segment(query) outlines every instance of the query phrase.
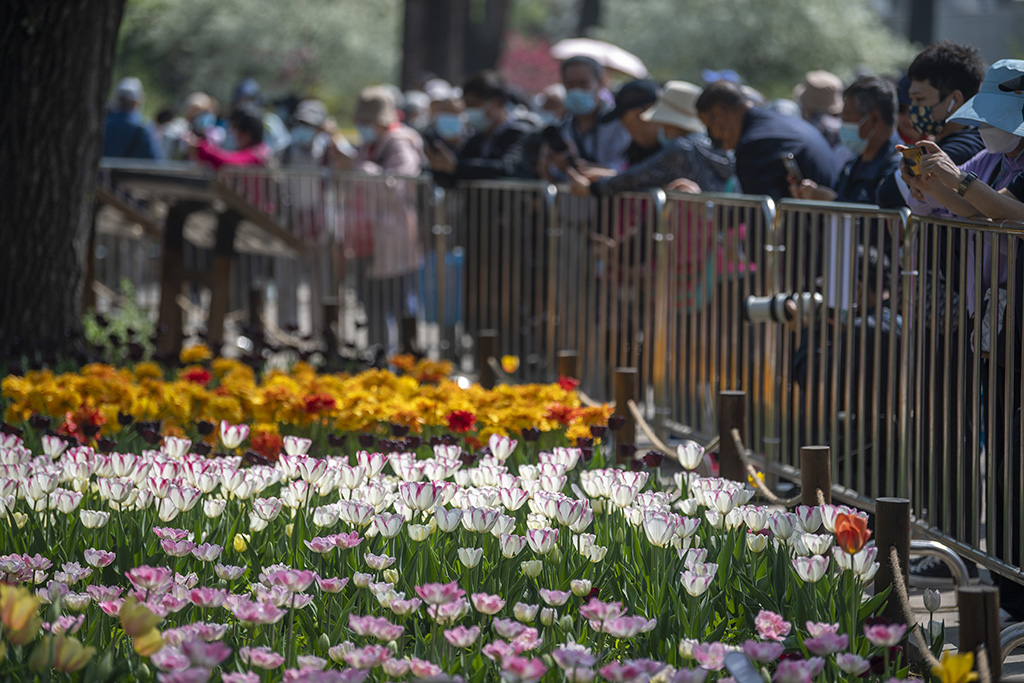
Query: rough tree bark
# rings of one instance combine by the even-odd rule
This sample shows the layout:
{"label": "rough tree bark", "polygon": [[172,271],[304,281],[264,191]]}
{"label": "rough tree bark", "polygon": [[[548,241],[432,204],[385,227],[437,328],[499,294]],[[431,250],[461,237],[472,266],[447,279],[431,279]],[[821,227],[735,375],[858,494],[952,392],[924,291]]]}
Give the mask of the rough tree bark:
{"label": "rough tree bark", "polygon": [[0,360],[27,354],[48,363],[60,355],[71,355],[82,348],[81,298],[86,243],[92,210],[106,100],[108,96],[120,22],[126,0],[6,0],[0,4],[0,92],[5,100],[0,108]]}

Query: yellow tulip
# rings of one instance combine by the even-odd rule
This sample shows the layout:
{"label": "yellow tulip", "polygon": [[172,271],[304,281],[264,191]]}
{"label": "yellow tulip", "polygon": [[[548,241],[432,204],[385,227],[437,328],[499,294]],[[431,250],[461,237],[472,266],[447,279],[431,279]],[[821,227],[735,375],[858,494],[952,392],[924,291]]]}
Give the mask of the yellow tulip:
{"label": "yellow tulip", "polygon": [[27,588],[4,585],[0,585],[0,619],[7,630],[20,631],[30,624],[33,617],[38,613],[41,603],[39,599],[30,592]]}
{"label": "yellow tulip", "polygon": [[947,651],[942,653],[940,664],[932,667],[932,673],[940,679],[941,683],[965,683],[978,680],[978,673],[973,671],[974,663],[974,653],[968,652],[954,655]]}
{"label": "yellow tulip", "polygon": [[39,671],[50,669],[54,669],[60,672],[73,673],[83,668],[95,654],[96,648],[91,646],[86,647],[76,638],[61,634],[57,636],[48,635],[36,646],[29,659],[29,666],[32,670]]}
{"label": "yellow tulip", "polygon": [[520,360],[518,356],[510,355],[504,355],[501,359],[501,368],[508,374],[514,374],[520,365]]}
{"label": "yellow tulip", "polygon": [[4,638],[13,645],[20,646],[25,645],[34,640],[37,635],[42,624],[42,618],[38,616],[32,616],[26,624],[20,629],[9,629],[5,631]]}
{"label": "yellow tulip", "polygon": [[164,642],[162,635],[158,629],[152,628],[151,630],[139,637],[133,638],[133,647],[138,654],[143,657],[149,657],[161,650],[164,646]]}
{"label": "yellow tulip", "polygon": [[232,543],[234,550],[239,553],[242,553],[246,551],[248,547],[247,537],[242,534],[235,534]]}
{"label": "yellow tulip", "polygon": [[151,611],[144,604],[140,604],[134,596],[130,596],[123,604],[119,614],[121,626],[129,636],[134,637],[143,635],[154,629],[161,619]]}

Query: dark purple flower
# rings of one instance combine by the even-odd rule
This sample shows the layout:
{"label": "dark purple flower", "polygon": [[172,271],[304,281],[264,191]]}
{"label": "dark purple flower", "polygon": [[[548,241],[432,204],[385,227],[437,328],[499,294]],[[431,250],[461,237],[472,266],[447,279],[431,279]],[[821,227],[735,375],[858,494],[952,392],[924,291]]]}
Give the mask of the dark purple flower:
{"label": "dark purple flower", "polygon": [[344,447],[347,440],[346,436],[343,434],[328,434],[327,439],[328,444],[333,448],[340,449]]}
{"label": "dark purple flower", "polygon": [[622,428],[625,424],[625,417],[620,415],[612,415],[608,421],[608,428],[613,431],[617,431]]}
{"label": "dark purple flower", "polygon": [[97,440],[97,449],[102,453],[106,454],[112,452],[116,446],[116,441],[106,437],[102,437]]}
{"label": "dark purple flower", "polygon": [[29,419],[29,423],[34,429],[41,430],[48,429],[52,421],[50,417],[37,413],[33,413]]}
{"label": "dark purple flower", "polygon": [[409,425],[404,425],[392,423],[390,427],[392,435],[398,437],[403,437],[407,435],[409,431]]}
{"label": "dark purple flower", "polygon": [[119,411],[117,416],[118,422],[122,427],[128,426],[134,421],[134,417],[130,414]]}
{"label": "dark purple flower", "polygon": [[591,447],[595,444],[592,438],[582,437],[576,437],[576,447],[580,448],[587,447]]}
{"label": "dark purple flower", "polygon": [[665,457],[665,454],[656,450],[651,450],[643,458],[645,464],[652,469],[660,467]]}
{"label": "dark purple flower", "polygon": [[529,442],[534,442],[538,441],[541,433],[539,429],[534,427],[525,427],[521,431],[524,441]]}
{"label": "dark purple flower", "polygon": [[581,458],[584,463],[589,463],[593,457],[594,452],[594,448],[580,448]]}
{"label": "dark purple flower", "polygon": [[209,454],[211,450],[211,446],[205,442],[199,441],[194,443],[191,450],[192,453],[202,456],[205,456]]}
{"label": "dark purple flower", "polygon": [[608,429],[606,425],[592,425],[590,428],[590,432],[593,438],[600,438],[604,437]]}
{"label": "dark purple flower", "polygon": [[363,433],[358,436],[358,440],[361,448],[368,450],[374,447],[377,441],[377,439],[375,435],[368,433]]}
{"label": "dark purple flower", "polygon": [[207,436],[211,434],[215,429],[215,425],[211,422],[205,420],[201,420],[196,423],[196,427],[199,434],[203,436]]}

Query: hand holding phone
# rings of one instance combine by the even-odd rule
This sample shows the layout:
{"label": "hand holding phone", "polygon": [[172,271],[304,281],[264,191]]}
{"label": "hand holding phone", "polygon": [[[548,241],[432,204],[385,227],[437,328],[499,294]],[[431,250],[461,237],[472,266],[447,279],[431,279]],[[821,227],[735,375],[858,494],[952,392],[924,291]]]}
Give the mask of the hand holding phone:
{"label": "hand holding phone", "polygon": [[781,159],[788,175],[793,183],[798,186],[800,185],[804,178],[800,169],[796,162],[794,154],[790,153],[781,155]]}
{"label": "hand holding phone", "polygon": [[908,174],[915,178],[921,176],[920,165],[921,157],[926,153],[925,149],[919,146],[913,146],[900,150],[903,157],[903,161],[906,166]]}

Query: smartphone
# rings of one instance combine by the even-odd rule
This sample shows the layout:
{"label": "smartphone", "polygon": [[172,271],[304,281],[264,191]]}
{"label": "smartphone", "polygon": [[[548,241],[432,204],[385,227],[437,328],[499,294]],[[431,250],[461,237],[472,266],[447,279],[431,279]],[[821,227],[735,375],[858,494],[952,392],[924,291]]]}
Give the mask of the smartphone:
{"label": "smartphone", "polygon": [[796,162],[795,157],[792,153],[782,154],[781,159],[788,175],[792,177],[794,183],[798,185],[801,183],[804,178],[800,169]]}
{"label": "smartphone", "polygon": [[922,147],[914,146],[901,150],[908,172],[911,176],[916,177],[920,176],[920,159],[926,152]]}

